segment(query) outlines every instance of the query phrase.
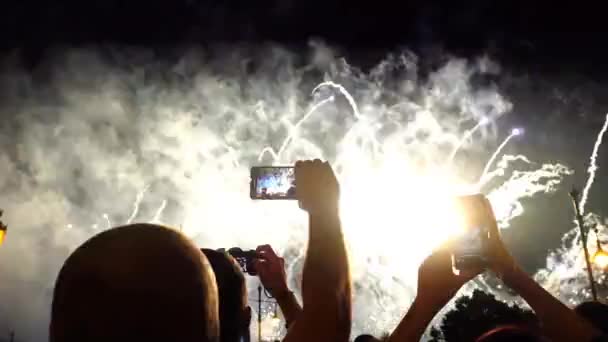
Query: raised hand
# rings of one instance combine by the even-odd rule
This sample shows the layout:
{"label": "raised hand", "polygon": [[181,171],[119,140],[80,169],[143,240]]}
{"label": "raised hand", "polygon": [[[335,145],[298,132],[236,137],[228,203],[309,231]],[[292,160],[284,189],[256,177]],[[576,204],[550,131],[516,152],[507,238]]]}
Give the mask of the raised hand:
{"label": "raised hand", "polygon": [[490,269],[501,278],[508,277],[518,269],[517,263],[513,258],[502,241],[500,233],[491,204],[485,197],[483,200],[485,205],[486,217],[490,217],[493,219],[488,222],[489,240],[489,245],[487,249]]}
{"label": "raised hand", "polygon": [[264,287],[275,297],[279,297],[286,294],[289,290],[287,285],[287,281],[283,258],[278,257],[270,245],[264,245],[257,247],[256,252],[259,255],[255,261],[255,268]]}
{"label": "raised hand", "polygon": [[298,161],[295,166],[296,190],[296,196],[299,202],[300,207],[308,212],[312,215],[334,214],[338,210],[339,190],[339,185],[336,177],[331,167],[327,162],[323,162],[316,158],[314,161]]}
{"label": "raised hand", "polygon": [[428,325],[436,314],[442,309],[457,292],[461,287],[478,274],[482,272],[482,269],[472,270],[455,274],[452,265],[451,255],[454,241],[449,241],[439,248],[428,257],[424,261],[419,268],[418,277],[418,287],[416,297],[410,308],[397,327],[390,336],[388,342],[399,342],[420,341]]}
{"label": "raised hand", "polygon": [[289,289],[287,285],[287,279],[285,269],[284,258],[278,257],[270,245],[261,245],[256,250],[258,257],[255,262],[255,266],[263,286],[267,289],[276,300],[285,318],[287,328],[296,321],[302,312],[302,308],[293,294]]}
{"label": "raised hand", "polygon": [[451,252],[454,241],[449,241],[434,252],[423,262],[419,268],[418,277],[418,286],[417,299],[434,306],[443,307],[457,292],[466,283],[479,274],[483,272],[482,268],[472,270],[462,271],[458,274],[455,273],[452,266]]}

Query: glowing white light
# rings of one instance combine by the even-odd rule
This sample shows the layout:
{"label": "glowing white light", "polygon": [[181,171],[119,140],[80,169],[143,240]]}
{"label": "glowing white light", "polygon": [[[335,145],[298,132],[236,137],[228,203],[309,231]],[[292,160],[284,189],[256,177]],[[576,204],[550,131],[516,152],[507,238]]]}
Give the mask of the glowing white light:
{"label": "glowing white light", "polygon": [[518,136],[523,134],[523,129],[519,128],[513,128],[511,134],[515,136]]}
{"label": "glowing white light", "polygon": [[479,179],[478,184],[479,187],[483,185],[487,178],[488,177],[486,177],[491,167],[496,159],[500,154],[504,148],[508,143],[516,134],[515,135],[513,131],[498,147],[487,162],[485,166]]}
{"label": "glowing white light", "polygon": [[150,186],[147,186],[142,189],[142,191],[138,193],[135,201],[133,205],[133,210],[129,218],[128,218],[126,223],[129,224],[133,221],[139,212],[139,208],[145,194],[148,190]]}
{"label": "glowing white light", "polygon": [[592,262],[597,265],[599,267],[603,269],[605,269],[608,265],[608,255],[605,251],[600,251],[595,254],[594,254]]}
{"label": "glowing white light", "polygon": [[474,127],[467,131],[459,141],[457,145],[453,148],[452,152],[448,158],[448,163],[452,163],[454,159],[454,158],[458,152],[462,147],[467,140],[469,140],[478,129],[489,122],[489,119],[486,117],[482,117],[481,119]]}
{"label": "glowing white light", "polygon": [[111,221],[110,220],[108,214],[104,213],[103,216],[104,219],[106,220],[107,226],[108,229],[112,227]]}
{"label": "glowing white light", "polygon": [[159,208],[158,208],[156,213],[152,219],[152,222],[157,222],[155,223],[161,222],[160,218],[167,204],[167,200],[163,200]]}
{"label": "glowing white light", "polygon": [[589,176],[585,186],[582,193],[580,203],[580,208],[581,214],[584,214],[585,207],[590,189],[593,184],[595,178],[597,167],[597,160],[596,162],[598,152],[605,134],[608,129],[608,115],[607,113],[605,121],[601,130],[596,139],[590,159],[590,165],[588,171]]}

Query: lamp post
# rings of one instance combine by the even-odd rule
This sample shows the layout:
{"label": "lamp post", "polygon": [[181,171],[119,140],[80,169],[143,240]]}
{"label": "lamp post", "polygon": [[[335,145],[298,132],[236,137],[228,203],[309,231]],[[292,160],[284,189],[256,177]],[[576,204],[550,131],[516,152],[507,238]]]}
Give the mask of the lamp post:
{"label": "lamp post", "polygon": [[[580,230],[581,241],[585,256],[585,261],[586,263],[588,276],[590,284],[590,288],[592,293],[593,300],[597,302],[597,293],[596,286],[590,262],[590,258],[589,253],[587,246],[587,233],[584,226],[583,219],[580,209],[579,198],[578,200],[579,192],[574,188],[570,193],[574,207],[577,224]],[[599,244],[599,238],[598,240],[598,253],[601,249],[601,246]]]}

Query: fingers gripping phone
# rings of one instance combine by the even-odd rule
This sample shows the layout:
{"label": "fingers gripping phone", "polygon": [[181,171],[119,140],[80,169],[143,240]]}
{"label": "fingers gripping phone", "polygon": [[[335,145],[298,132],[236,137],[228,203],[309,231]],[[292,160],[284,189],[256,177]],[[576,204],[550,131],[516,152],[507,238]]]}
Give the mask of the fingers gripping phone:
{"label": "fingers gripping phone", "polygon": [[484,196],[480,194],[456,197],[456,207],[459,212],[461,219],[463,231],[457,238],[454,245],[452,253],[452,259],[454,270],[462,270],[484,268],[488,265],[488,253],[489,243],[490,225],[495,224],[495,219],[486,206],[487,200]]}
{"label": "fingers gripping phone", "polygon": [[291,166],[265,166],[263,167],[252,167],[250,173],[251,178],[250,187],[250,198],[256,200],[292,200],[296,199],[295,167]]}

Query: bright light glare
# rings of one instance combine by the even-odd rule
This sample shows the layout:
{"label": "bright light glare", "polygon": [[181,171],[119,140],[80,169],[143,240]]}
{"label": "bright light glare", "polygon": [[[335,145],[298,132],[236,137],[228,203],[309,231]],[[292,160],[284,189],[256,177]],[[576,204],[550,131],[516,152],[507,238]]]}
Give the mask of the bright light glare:
{"label": "bright light glare", "polygon": [[519,128],[513,128],[511,134],[515,136],[518,136],[523,134],[523,129]]}
{"label": "bright light glare", "polygon": [[388,159],[375,168],[370,165],[363,166],[362,161],[356,163],[341,175],[341,213],[344,229],[353,250],[365,250],[366,254],[384,256],[392,260],[399,260],[398,265],[417,267],[433,248],[461,230],[460,219],[452,200],[457,187],[451,185],[449,175],[437,171],[426,174],[409,166],[406,160]]}
{"label": "bright light glare", "polygon": [[598,249],[592,258],[592,262],[602,269],[604,269],[608,267],[608,253],[606,252],[602,249]]}

